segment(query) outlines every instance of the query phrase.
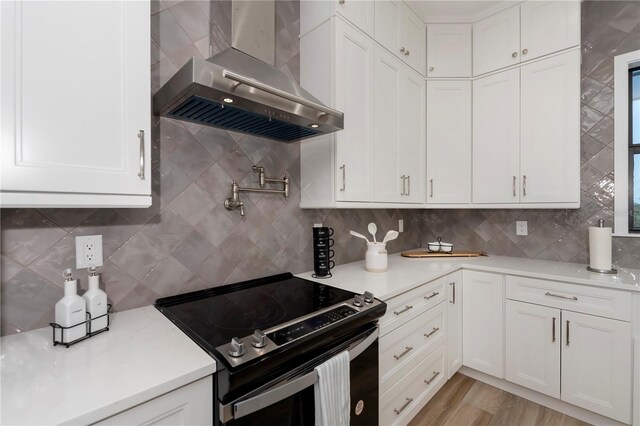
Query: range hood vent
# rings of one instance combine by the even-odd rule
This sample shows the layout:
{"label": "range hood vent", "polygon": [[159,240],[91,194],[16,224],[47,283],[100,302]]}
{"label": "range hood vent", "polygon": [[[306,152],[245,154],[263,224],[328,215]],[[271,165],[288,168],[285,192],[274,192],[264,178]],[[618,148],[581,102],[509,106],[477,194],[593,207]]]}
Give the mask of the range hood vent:
{"label": "range hood vent", "polygon": [[[191,58],[155,95],[153,101],[155,114],[172,118],[249,134],[285,142],[291,142],[341,130],[344,126],[343,112],[327,107],[301,87],[293,80],[273,66],[237,49],[232,47],[206,60]],[[247,12],[250,3],[265,7],[262,2],[233,2],[235,12],[237,3],[243,7],[236,8],[242,12],[245,26],[251,28],[246,21],[247,13],[253,19],[260,19],[259,14]],[[240,29],[238,24],[233,26],[233,40],[242,40]]]}

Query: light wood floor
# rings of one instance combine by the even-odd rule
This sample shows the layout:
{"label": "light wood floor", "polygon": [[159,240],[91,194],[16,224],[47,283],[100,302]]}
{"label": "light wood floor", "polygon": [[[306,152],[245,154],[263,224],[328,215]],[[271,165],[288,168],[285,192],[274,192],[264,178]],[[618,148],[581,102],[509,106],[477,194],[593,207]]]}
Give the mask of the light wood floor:
{"label": "light wood floor", "polygon": [[458,373],[454,375],[416,416],[409,424],[410,426],[427,425],[473,426],[478,425],[533,426],[584,426],[588,424],[483,383],[462,375]]}

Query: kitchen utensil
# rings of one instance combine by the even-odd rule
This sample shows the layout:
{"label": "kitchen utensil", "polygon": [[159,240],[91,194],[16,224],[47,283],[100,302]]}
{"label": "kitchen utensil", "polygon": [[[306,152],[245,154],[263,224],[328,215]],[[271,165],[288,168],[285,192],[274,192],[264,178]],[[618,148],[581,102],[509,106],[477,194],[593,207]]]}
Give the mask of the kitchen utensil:
{"label": "kitchen utensil", "polygon": [[367,245],[367,250],[365,256],[365,270],[371,272],[385,272],[388,268],[388,260],[387,256],[386,243],[374,242],[368,242]]}
{"label": "kitchen utensil", "polygon": [[388,242],[396,239],[399,235],[398,231],[391,230],[387,232],[382,242],[386,244]]}
{"label": "kitchen utensil", "polygon": [[414,250],[401,252],[401,256],[411,258],[431,258],[454,257],[474,257],[487,256],[486,252],[466,251],[452,252],[448,253],[444,252],[434,252],[423,249]]}
{"label": "kitchen utensil", "polygon": [[368,238],[361,234],[351,230],[350,233],[353,236],[363,239],[369,243],[371,242],[368,239]]}
{"label": "kitchen utensil", "polygon": [[378,241],[376,241],[377,225],[376,224],[372,222],[373,223],[369,223],[368,228],[369,234],[370,232],[373,237],[374,243]]}

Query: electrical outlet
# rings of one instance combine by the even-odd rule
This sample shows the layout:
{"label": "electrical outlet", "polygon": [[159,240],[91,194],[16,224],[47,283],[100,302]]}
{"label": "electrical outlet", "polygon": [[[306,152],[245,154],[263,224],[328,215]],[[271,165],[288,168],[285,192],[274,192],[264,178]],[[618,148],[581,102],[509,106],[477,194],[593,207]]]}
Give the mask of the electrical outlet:
{"label": "electrical outlet", "polygon": [[524,236],[528,235],[528,225],[527,221],[516,221],[516,235]]}
{"label": "electrical outlet", "polygon": [[403,219],[399,219],[398,228],[398,232],[400,233],[404,232],[404,223]]}
{"label": "electrical outlet", "polygon": [[76,243],[76,268],[78,269],[103,266],[103,258],[102,235],[93,235],[91,236],[77,236],[75,241]]}

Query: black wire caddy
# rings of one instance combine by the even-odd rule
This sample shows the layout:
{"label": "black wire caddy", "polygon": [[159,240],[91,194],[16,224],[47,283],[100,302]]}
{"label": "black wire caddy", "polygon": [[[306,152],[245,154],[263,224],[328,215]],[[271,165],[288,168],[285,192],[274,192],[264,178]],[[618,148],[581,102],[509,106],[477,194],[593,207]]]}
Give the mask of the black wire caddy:
{"label": "black wire caddy", "polygon": [[[86,321],[70,326],[65,327],[53,322],[49,323],[52,328],[52,338],[54,346],[63,345],[67,348],[75,344],[107,331],[109,331],[110,317],[112,306],[111,304],[107,304],[107,313],[93,318],[89,312],[86,313],[87,319]],[[73,340],[69,342],[65,342],[65,331],[78,327],[84,326],[86,327],[86,335],[77,339]],[[92,322],[106,316],[107,326],[95,331],[91,330],[92,326]],[[56,340],[56,330],[60,330],[60,340]]]}

